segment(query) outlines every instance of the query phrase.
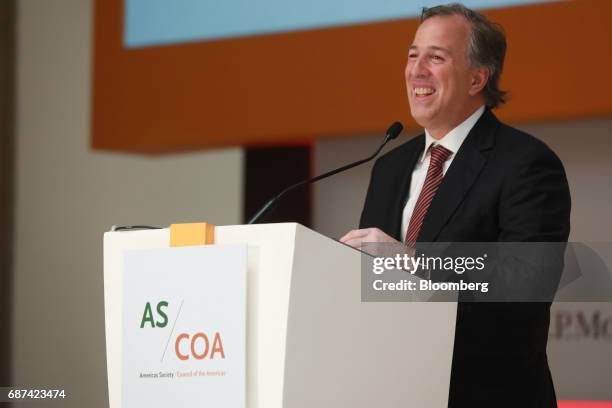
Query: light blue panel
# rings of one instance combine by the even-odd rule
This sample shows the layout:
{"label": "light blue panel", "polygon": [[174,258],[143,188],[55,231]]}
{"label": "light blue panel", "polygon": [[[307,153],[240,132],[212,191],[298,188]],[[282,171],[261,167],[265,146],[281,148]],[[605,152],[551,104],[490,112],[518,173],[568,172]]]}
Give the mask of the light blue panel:
{"label": "light blue panel", "polygon": [[[125,20],[124,45],[129,48],[207,40],[269,33],[273,33],[388,20],[418,16],[422,7],[440,4],[445,1],[423,0],[419,1],[409,0],[125,0]],[[488,8],[544,2],[553,0],[467,0],[463,3],[470,8]]]}

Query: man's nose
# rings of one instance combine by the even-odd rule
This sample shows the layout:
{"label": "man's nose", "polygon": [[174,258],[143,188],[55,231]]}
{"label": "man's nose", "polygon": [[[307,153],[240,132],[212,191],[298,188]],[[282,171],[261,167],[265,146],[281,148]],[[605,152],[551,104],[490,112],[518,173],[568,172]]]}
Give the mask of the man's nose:
{"label": "man's nose", "polygon": [[409,71],[408,73],[409,77],[418,78],[423,78],[428,76],[429,72],[426,65],[426,62],[423,57],[420,56],[409,62]]}

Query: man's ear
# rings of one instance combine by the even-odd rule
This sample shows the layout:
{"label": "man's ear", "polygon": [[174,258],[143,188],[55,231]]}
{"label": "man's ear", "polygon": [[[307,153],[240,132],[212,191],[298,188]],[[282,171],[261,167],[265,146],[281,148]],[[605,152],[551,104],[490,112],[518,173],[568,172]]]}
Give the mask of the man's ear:
{"label": "man's ear", "polygon": [[482,91],[482,90],[486,85],[488,81],[489,77],[489,71],[486,67],[481,67],[473,70],[472,75],[472,81],[470,85],[469,93],[472,97],[477,94]]}

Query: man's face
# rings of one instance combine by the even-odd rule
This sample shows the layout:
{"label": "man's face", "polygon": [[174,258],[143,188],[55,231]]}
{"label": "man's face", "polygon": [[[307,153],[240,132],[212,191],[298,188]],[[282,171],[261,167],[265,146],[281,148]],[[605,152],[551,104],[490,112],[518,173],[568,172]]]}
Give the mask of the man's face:
{"label": "man's face", "polygon": [[411,113],[417,123],[431,131],[444,134],[462,122],[469,115],[474,104],[474,94],[470,95],[473,78],[473,70],[467,60],[467,50],[470,33],[470,24],[461,16],[435,16],[426,20],[419,26],[409,52],[405,73],[406,84]]}

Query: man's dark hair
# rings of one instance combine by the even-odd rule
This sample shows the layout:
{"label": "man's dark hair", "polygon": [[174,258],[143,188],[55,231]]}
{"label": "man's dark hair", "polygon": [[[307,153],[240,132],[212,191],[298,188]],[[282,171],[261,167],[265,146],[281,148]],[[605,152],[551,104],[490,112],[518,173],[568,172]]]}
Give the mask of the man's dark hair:
{"label": "man's dark hair", "polygon": [[500,89],[499,84],[504,62],[506,47],[506,41],[505,34],[501,26],[490,21],[482,15],[458,3],[437,6],[428,8],[424,6],[421,16],[421,22],[435,16],[452,16],[456,15],[464,17],[471,25],[470,41],[468,45],[468,61],[475,67],[484,67],[488,69],[489,78],[483,90],[487,107],[492,108],[498,107],[505,102],[507,92]]}

